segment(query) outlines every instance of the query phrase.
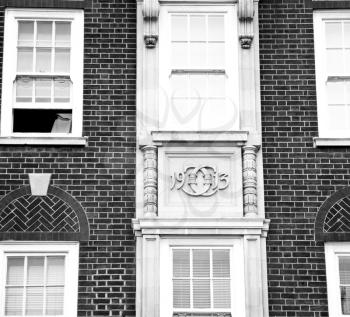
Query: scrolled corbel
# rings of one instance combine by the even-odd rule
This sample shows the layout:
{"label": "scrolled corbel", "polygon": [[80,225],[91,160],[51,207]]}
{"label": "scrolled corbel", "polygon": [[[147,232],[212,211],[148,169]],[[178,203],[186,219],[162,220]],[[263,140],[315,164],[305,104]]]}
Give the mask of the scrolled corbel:
{"label": "scrolled corbel", "polygon": [[239,30],[239,38],[241,45],[242,49],[249,49],[251,46],[254,36],[253,28],[254,10],[254,0],[239,0],[238,5],[238,11],[239,25],[240,23]]}
{"label": "scrolled corbel", "polygon": [[147,48],[153,48],[155,47],[158,40],[158,26],[159,8],[159,4],[158,0],[144,0],[143,2],[143,6],[142,10],[144,21],[144,38],[145,44]]}

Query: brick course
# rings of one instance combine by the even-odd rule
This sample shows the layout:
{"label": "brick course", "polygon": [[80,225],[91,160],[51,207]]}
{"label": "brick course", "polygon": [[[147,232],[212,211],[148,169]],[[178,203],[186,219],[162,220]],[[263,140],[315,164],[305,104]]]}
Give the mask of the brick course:
{"label": "brick course", "polygon": [[[72,1],[70,5],[77,7],[85,6],[84,94],[83,115],[83,135],[88,137],[87,147],[49,146],[0,146],[0,197],[20,187],[29,185],[27,173],[52,173],[51,185],[66,191],[80,203],[87,213],[90,227],[90,241],[80,243],[80,259],[78,309],[78,316],[135,316],[135,243],[131,225],[135,209],[135,193],[136,97],[136,2],[131,0],[120,1],[104,0],[90,1]],[[52,7],[52,1],[25,1],[26,6],[43,7]],[[4,7],[0,7],[0,38],[3,38]],[[3,44],[0,40],[0,64],[2,65]],[[68,6],[69,1],[60,2]],[[19,6],[25,2],[16,1]]]}

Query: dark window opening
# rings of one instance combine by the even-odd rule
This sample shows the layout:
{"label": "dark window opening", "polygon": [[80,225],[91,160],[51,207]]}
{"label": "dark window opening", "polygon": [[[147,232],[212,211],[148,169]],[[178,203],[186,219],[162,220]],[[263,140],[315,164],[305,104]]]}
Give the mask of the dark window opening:
{"label": "dark window opening", "polygon": [[13,132],[16,133],[71,133],[72,121],[72,110],[60,110],[58,109],[52,110],[24,109],[13,109]]}

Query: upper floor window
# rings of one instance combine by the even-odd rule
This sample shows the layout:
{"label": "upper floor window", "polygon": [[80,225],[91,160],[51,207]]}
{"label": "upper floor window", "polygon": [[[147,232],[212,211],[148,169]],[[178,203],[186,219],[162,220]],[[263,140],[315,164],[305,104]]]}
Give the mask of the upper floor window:
{"label": "upper floor window", "polygon": [[3,81],[1,119],[1,136],[23,135],[34,136],[41,136],[47,134],[51,136],[81,136],[82,126],[82,94],[83,62],[83,10],[44,10],[22,9],[10,9],[6,11],[5,24]]}
{"label": "upper floor window", "polygon": [[160,70],[159,128],[167,130],[233,130],[239,128],[239,119],[237,76],[237,43],[235,35],[237,31],[235,7],[222,5],[212,6],[187,6],[170,5],[161,7],[160,18],[160,50],[159,54]]}
{"label": "upper floor window", "polygon": [[314,13],[315,50],[316,62],[316,75],[317,95],[319,126],[319,137],[350,137],[350,65],[348,61],[350,60],[350,11],[344,10],[342,11],[320,11]]}

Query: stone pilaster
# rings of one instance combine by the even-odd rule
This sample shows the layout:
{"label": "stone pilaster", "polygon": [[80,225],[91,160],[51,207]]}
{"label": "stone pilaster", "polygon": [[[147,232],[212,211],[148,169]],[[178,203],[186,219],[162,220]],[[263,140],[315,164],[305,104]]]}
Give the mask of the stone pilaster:
{"label": "stone pilaster", "polygon": [[254,1],[252,0],[239,0],[238,3],[238,7],[239,29],[239,38],[241,45],[242,49],[249,49],[253,40],[254,34],[253,28],[254,6]]}
{"label": "stone pilaster", "polygon": [[158,40],[158,25],[159,9],[159,5],[158,0],[144,0],[143,2],[143,6],[142,10],[144,21],[144,36],[145,46],[148,48],[153,48],[155,47]]}
{"label": "stone pilaster", "polygon": [[157,216],[157,202],[158,198],[157,177],[158,177],[157,172],[157,146],[144,146],[142,149],[144,157],[144,165],[143,169],[144,177],[144,215],[147,217],[153,217]]}
{"label": "stone pilaster", "polygon": [[244,216],[248,217],[252,217],[257,216],[258,211],[257,208],[257,179],[256,160],[258,148],[255,146],[244,146],[243,149],[243,198]]}

